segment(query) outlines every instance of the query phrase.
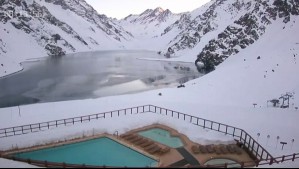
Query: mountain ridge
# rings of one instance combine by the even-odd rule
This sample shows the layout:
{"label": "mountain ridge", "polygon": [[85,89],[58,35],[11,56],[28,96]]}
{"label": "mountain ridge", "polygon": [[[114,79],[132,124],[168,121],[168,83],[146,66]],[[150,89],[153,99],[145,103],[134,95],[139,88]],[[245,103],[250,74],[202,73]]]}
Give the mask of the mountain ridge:
{"label": "mountain ridge", "polygon": [[[30,57],[37,57],[49,55],[63,55],[69,53],[85,51],[117,49],[131,49],[154,50],[169,57],[181,55],[183,60],[201,62],[205,64],[206,71],[210,71],[228,58],[256,42],[264,33],[272,23],[281,21],[275,18],[284,18],[282,23],[287,24],[294,17],[298,17],[299,2],[292,0],[283,1],[281,0],[257,0],[253,1],[247,0],[240,0],[236,1],[228,0],[213,0],[191,12],[176,14],[167,9],[165,10],[160,7],[153,9],[148,9],[140,14],[130,15],[121,20],[117,20],[110,18],[105,15],[99,14],[89,5],[83,0],[43,0],[39,1],[31,0],[22,0],[4,1],[0,2],[1,7],[0,16],[0,29],[1,33],[0,44],[1,65],[11,65],[24,60]],[[20,12],[29,13],[25,15],[16,15],[10,18],[7,14],[7,10],[11,10],[14,14]],[[0,66],[0,74],[7,74],[14,71],[6,70],[8,66]],[[22,54],[16,50],[11,50],[17,48],[24,53]],[[43,14],[35,18],[34,14]],[[36,49],[30,49],[32,45]]]}

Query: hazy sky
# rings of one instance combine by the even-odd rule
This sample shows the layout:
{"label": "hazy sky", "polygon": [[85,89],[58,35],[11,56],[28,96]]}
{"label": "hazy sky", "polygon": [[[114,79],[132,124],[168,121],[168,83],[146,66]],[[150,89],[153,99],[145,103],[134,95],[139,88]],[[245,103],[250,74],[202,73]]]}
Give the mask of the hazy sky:
{"label": "hazy sky", "polygon": [[147,9],[154,9],[157,7],[161,7],[164,9],[170,9],[172,12],[177,13],[191,11],[201,6],[211,0],[86,0],[89,4],[93,6],[100,14],[104,14],[108,16],[109,17],[113,17],[119,19],[123,18],[129,15],[130,14],[139,14],[143,12]]}

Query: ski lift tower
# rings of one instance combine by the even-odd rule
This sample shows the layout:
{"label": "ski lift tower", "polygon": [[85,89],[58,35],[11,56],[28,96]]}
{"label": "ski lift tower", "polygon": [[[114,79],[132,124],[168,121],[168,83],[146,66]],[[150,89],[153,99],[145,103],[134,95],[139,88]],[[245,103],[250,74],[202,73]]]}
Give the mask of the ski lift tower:
{"label": "ski lift tower", "polygon": [[[287,92],[286,94],[281,96],[279,99],[283,99],[283,104],[282,102],[281,108],[289,108],[290,106],[290,98],[293,98],[294,97],[293,93]],[[287,100],[287,104],[286,102]]]}

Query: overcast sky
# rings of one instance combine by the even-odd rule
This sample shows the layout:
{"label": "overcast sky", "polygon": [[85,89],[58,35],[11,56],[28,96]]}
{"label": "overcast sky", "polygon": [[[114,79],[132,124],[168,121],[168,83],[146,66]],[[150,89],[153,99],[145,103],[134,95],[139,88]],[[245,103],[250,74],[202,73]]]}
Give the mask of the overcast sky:
{"label": "overcast sky", "polygon": [[139,14],[143,12],[147,9],[154,9],[157,7],[161,7],[164,9],[170,9],[172,12],[177,13],[191,11],[201,6],[211,0],[86,0],[89,4],[93,6],[100,14],[104,14],[110,17],[121,19],[129,15],[130,14]]}

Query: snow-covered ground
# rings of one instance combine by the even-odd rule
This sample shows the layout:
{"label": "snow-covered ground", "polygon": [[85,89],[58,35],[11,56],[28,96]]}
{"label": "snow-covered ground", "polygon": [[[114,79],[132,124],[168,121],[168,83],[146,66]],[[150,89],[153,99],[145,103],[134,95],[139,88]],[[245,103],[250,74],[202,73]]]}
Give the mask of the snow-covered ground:
{"label": "snow-covered ground", "polygon": [[[10,160],[2,159],[0,157],[0,167],[3,168],[40,168],[32,165],[31,165],[20,162],[18,162]],[[4,164],[6,165],[3,165]]]}
{"label": "snow-covered ground", "polygon": [[[274,156],[286,155],[299,152],[299,136],[297,124],[299,117],[299,111],[294,108],[299,106],[299,81],[298,77],[299,67],[297,63],[299,48],[299,41],[295,35],[299,34],[299,20],[293,19],[285,28],[278,23],[272,25],[261,39],[247,49],[229,58],[214,71],[198,79],[188,82],[185,88],[169,88],[135,94],[83,100],[52,103],[47,103],[22,106],[20,116],[17,107],[0,109],[0,128],[10,127],[18,125],[54,120],[82,115],[98,113],[141,105],[151,104],[231,125],[244,129],[256,139]],[[168,125],[187,135],[194,141],[205,144],[209,141],[217,141],[226,142],[231,139],[221,134],[204,130],[184,122],[151,114],[138,115],[97,121],[80,125],[64,127],[43,132],[1,139],[0,150],[18,146],[22,147],[75,137],[94,132],[108,132],[112,134],[117,130],[121,133],[139,127],[154,123],[160,123]],[[289,109],[267,107],[267,101],[279,97],[287,92],[292,92],[294,96]],[[299,166],[298,162],[283,164],[283,167],[294,167]],[[277,141],[284,141],[288,143],[282,151],[280,143],[276,146]],[[8,164],[0,162],[0,166],[4,167]],[[258,104],[254,109],[253,103]],[[295,140],[293,145],[291,139]],[[157,95],[162,92],[162,96]],[[260,133],[259,138],[256,133]],[[278,135],[280,139],[276,140]]]}

